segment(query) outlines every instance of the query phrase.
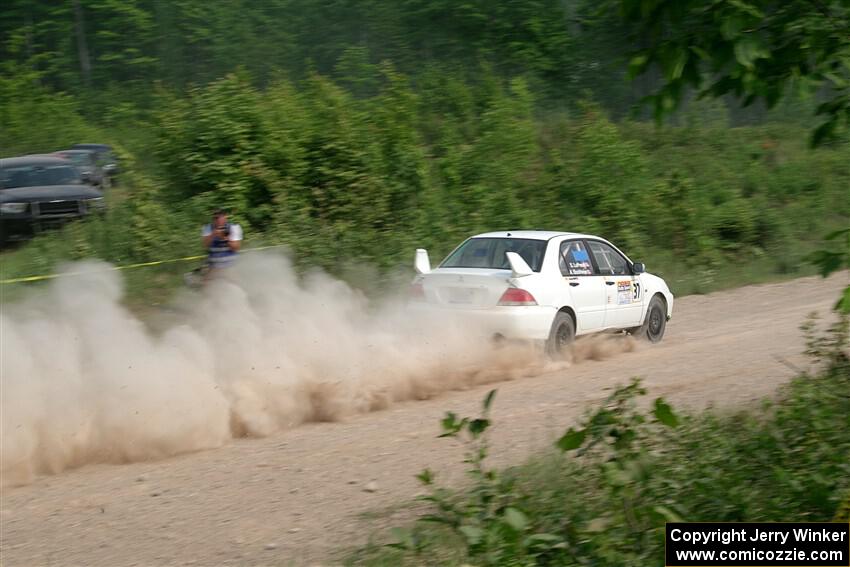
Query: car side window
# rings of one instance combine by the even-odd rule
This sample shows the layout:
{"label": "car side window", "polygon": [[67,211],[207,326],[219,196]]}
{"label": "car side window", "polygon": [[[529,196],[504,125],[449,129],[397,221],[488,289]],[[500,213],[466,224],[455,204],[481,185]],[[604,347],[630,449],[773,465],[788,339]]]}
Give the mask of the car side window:
{"label": "car side window", "polygon": [[567,276],[574,276],[593,275],[593,268],[589,254],[583,242],[576,240],[562,242],[560,246],[559,265],[562,275]]}
{"label": "car side window", "polygon": [[588,241],[588,245],[601,274],[604,275],[628,275],[630,272],[626,259],[610,246],[604,243],[597,241]]}

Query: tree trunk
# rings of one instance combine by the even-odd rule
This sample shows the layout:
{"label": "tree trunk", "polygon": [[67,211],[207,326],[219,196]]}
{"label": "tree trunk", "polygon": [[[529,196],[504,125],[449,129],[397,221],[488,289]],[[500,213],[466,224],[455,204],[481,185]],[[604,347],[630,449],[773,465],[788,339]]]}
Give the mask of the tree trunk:
{"label": "tree trunk", "polygon": [[78,55],[83,82],[87,88],[91,86],[91,63],[86,38],[83,11],[80,0],[73,0],[73,6]]}

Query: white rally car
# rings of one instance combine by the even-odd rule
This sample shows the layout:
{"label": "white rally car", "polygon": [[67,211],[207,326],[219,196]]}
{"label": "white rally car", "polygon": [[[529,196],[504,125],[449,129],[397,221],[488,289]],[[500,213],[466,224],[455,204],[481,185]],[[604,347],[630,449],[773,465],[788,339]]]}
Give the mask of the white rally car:
{"label": "white rally car", "polygon": [[431,269],[427,252],[421,248],[416,251],[415,268],[418,274],[410,287],[412,299],[422,308],[449,310],[473,321],[492,336],[545,342],[549,354],[559,355],[575,336],[603,331],[622,330],[654,342],[660,341],[671,316],[674,298],[664,280],[646,272],[643,263],[635,263],[608,241],[596,236],[565,232],[524,230],[480,234],[463,241],[436,269]]}

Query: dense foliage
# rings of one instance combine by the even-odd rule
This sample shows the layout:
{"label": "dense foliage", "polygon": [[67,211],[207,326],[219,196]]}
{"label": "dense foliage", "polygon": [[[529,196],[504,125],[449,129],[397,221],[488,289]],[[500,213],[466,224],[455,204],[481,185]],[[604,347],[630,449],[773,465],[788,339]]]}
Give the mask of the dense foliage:
{"label": "dense foliage", "polygon": [[[265,85],[281,72],[296,80],[315,72],[336,75],[358,94],[370,94],[375,78],[374,62],[390,61],[404,73],[418,72],[428,65],[469,70],[486,61],[504,75],[529,74],[535,78],[537,89],[558,98],[599,85],[600,62],[614,70],[614,56],[625,44],[613,17],[600,18],[592,1],[531,0],[511,2],[428,0],[284,0],[209,2],[201,0],[71,0],[62,3],[43,0],[7,0],[0,15],[0,60],[27,64],[42,73],[41,82],[52,89],[85,94],[90,110],[105,98],[99,93],[108,92],[110,102],[116,97],[141,101],[149,100],[147,86],[156,81],[177,88],[208,83],[242,66]],[[628,85],[614,85],[607,79],[612,101],[628,89]]]}
{"label": "dense foliage", "polygon": [[626,116],[639,97],[666,84],[651,72],[628,84],[625,65],[634,47],[616,10],[599,11],[597,2],[542,0],[528,2],[354,1],[285,0],[242,2],[73,0],[65,3],[10,0],[0,14],[0,147],[3,155],[56,150],[78,141],[108,142],[117,147],[126,171],[105,218],[75,224],[62,233],[46,235],[4,257],[4,277],[49,272],[59,261],[94,255],[119,264],[198,253],[197,228],[213,207],[225,205],[247,229],[248,244],[279,242],[290,246],[299,259],[338,272],[361,261],[388,270],[408,265],[413,247],[426,246],[437,260],[471,232],[522,227],[558,228],[603,233],[672,281],[675,293],[698,291],[780,273],[795,273],[823,234],[846,226],[850,215],[850,147],[845,140],[813,152],[804,145],[813,104],[793,97],[767,115],[762,107],[743,110],[732,100],[688,101],[663,130]]}
{"label": "dense foliage", "polygon": [[634,0],[616,0],[626,20],[636,25],[632,29],[641,46],[631,61],[630,71],[637,75],[658,66],[665,82],[651,98],[657,117],[674,109],[691,87],[698,89],[701,95],[719,96],[731,93],[743,98],[745,105],[759,99],[772,108],[791,89],[818,94],[821,102],[816,112],[826,118],[814,132],[813,140],[815,144],[834,136],[839,127],[850,126],[850,3],[846,0],[827,0],[820,2],[804,0],[741,0],[713,3],[709,9],[703,0],[665,0],[650,2]]}
{"label": "dense foliage", "polygon": [[[805,148],[805,129],[786,125],[728,128],[720,124],[658,130],[638,122],[612,123],[599,105],[585,104],[575,112],[539,112],[527,83],[520,79],[473,84],[442,74],[424,78],[415,89],[412,81],[385,65],[374,96],[357,98],[331,79],[315,74],[303,82],[278,81],[260,90],[243,74],[230,75],[172,100],[157,110],[143,159],[156,165],[146,173],[136,170],[127,153],[129,196],[115,196],[108,217],[116,220],[105,251],[96,245],[105,238],[96,225],[69,231],[85,241],[75,248],[120,262],[160,259],[172,253],[197,251],[196,226],[214,206],[225,205],[248,227],[248,239],[289,243],[298,254],[331,270],[358,259],[389,269],[408,263],[412,248],[425,245],[438,258],[469,233],[521,227],[557,227],[604,234],[636,256],[699,271],[707,277],[720,268],[758,261],[770,272],[794,273],[820,234],[843,225],[850,214],[847,190],[850,148],[846,145],[812,151]],[[58,140],[95,133],[64,99],[47,97],[28,101],[28,115],[66,114]],[[12,137],[28,128],[22,117],[5,134]],[[51,267],[23,264],[19,270],[38,273]],[[40,254],[42,265],[67,254]],[[32,150],[38,141],[21,135]]]}

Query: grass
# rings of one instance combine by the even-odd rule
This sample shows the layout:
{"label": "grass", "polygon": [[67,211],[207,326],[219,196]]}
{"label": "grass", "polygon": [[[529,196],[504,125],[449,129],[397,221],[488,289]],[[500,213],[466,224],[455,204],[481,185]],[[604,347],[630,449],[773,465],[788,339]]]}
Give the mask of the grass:
{"label": "grass", "polygon": [[813,266],[802,261],[794,266],[780,270],[773,259],[768,257],[756,257],[743,264],[727,264],[714,268],[693,268],[683,264],[682,260],[660,253],[655,261],[647,264],[647,271],[663,278],[676,297],[704,294],[731,289],[748,285],[783,281],[816,274],[816,270]]}
{"label": "grass", "polygon": [[[183,283],[183,274],[200,264],[200,260],[180,262],[119,271],[125,290],[125,305],[133,311],[139,313],[167,302],[173,294]],[[27,271],[26,268],[33,264],[30,260],[31,255],[12,252],[8,252],[0,256],[0,264],[4,265],[0,272],[3,278],[20,277],[24,274],[29,275],[38,275],[54,273],[62,264],[45,271]],[[41,290],[52,284],[55,280],[42,280],[44,281],[3,284],[0,288],[0,304],[16,302],[21,300],[31,293]],[[76,277],[68,275],[67,280],[73,282]]]}

